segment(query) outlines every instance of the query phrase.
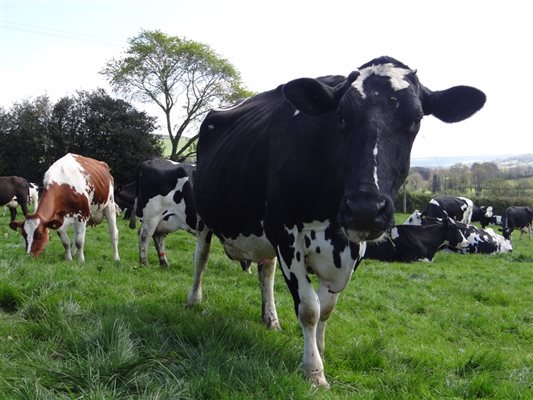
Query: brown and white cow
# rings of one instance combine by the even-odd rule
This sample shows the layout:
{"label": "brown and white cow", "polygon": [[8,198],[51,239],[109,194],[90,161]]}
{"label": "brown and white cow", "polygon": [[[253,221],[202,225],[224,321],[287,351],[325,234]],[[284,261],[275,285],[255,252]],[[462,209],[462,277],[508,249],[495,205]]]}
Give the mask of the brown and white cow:
{"label": "brown and white cow", "polygon": [[[65,257],[68,261],[72,260],[72,254],[78,251],[79,262],[84,262],[84,247],[86,228],[87,224],[94,225],[101,223],[105,215],[108,221],[109,231],[114,251],[114,260],[119,260],[118,247],[118,230],[116,224],[116,215],[113,186],[113,178],[106,163],[82,156],[69,153],[54,163],[45,174],[43,184],[43,190],[40,203],[34,214],[27,215],[26,220],[21,222],[11,222],[10,227],[15,230],[20,229],[26,241],[27,252],[37,257],[41,254],[48,242],[49,238],[48,229],[56,229],[65,249]],[[74,245],[71,251],[70,241],[66,231],[69,225],[73,225],[74,235]]]}

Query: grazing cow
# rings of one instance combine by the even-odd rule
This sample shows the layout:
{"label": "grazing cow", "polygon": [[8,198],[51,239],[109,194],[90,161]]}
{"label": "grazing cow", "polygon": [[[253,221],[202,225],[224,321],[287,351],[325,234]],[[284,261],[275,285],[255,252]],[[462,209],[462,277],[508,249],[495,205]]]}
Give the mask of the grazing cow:
{"label": "grazing cow", "polygon": [[[105,215],[108,222],[110,236],[114,251],[114,260],[119,260],[118,247],[118,230],[116,224],[116,212],[113,191],[113,179],[106,163],[78,155],[69,153],[54,163],[45,173],[41,200],[34,214],[27,215],[25,221],[11,223],[10,227],[15,230],[20,229],[26,241],[27,253],[31,253],[35,257],[39,256],[47,244],[49,239],[48,229],[53,229],[57,231],[65,250],[65,257],[68,261],[72,260],[72,252],[78,251],[79,262],[84,262],[84,248],[86,228],[87,224],[93,225],[101,223]],[[74,229],[74,247],[71,251],[70,241],[66,230],[72,224]]]}
{"label": "grazing cow", "polygon": [[483,229],[487,227],[490,223],[495,223],[495,217],[493,213],[493,206],[487,206],[489,207],[483,206],[479,207],[474,205],[471,220],[471,222],[480,222]]}
{"label": "grazing cow", "polygon": [[161,267],[169,266],[165,251],[165,237],[170,233],[182,229],[196,235],[197,216],[192,196],[192,175],[195,167],[189,164],[179,163],[163,159],[155,158],[143,162],[139,165],[137,175],[135,200],[131,217],[134,221],[135,216],[143,219],[138,232],[139,240],[139,259],[141,264],[147,265],[147,250],[149,238],[153,238]]}
{"label": "grazing cow", "polygon": [[415,210],[404,222],[403,225],[422,225],[422,220],[423,216],[421,212],[419,210]]}
{"label": "grazing cow", "polygon": [[425,214],[429,217],[436,218],[445,218],[449,216],[459,222],[470,224],[473,210],[473,201],[465,197],[445,196],[441,196],[430,200]]}
{"label": "grazing cow", "polygon": [[398,225],[392,228],[389,237],[383,240],[367,243],[367,246],[364,258],[375,259],[383,261],[394,261],[409,262],[422,260],[423,261],[432,261],[435,254],[438,250],[444,246],[452,246],[455,248],[464,248],[468,243],[453,219],[447,218],[441,221],[436,220],[428,224],[421,225],[409,224]]}
{"label": "grazing cow", "polygon": [[[124,219],[130,219],[130,218],[134,204],[136,193],[137,183],[134,181],[124,185],[117,185],[114,189],[114,195],[116,204],[121,211],[125,211],[124,215]],[[135,227],[133,225],[132,229]]]}
{"label": "grazing cow", "polygon": [[[434,93],[419,82],[416,72],[391,57],[380,57],[348,75],[296,79],[267,92],[261,93],[227,109],[211,111],[202,123],[199,133],[197,171],[193,192],[200,219],[193,286],[188,298],[189,306],[201,299],[201,278],[204,271],[212,232],[221,240],[226,251],[232,258],[256,261],[278,259],[287,285],[293,297],[295,309],[304,337],[303,369],[313,384],[327,385],[322,360],[326,322],[333,310],[339,294],[346,286],[364,254],[366,242],[380,238],[394,223],[393,199],[408,173],[410,153],[422,116],[431,114],[446,122],[457,122],[469,117],[483,106],[486,96],[477,89],[463,85]],[[275,315],[272,285],[274,264],[266,266],[270,272],[262,285],[270,290],[263,290],[263,306]],[[314,273],[318,280],[318,294],[314,288],[308,273]]]}
{"label": "grazing cow", "polygon": [[520,236],[520,240],[524,233],[529,233],[529,238],[531,241],[533,212],[532,208],[521,206],[511,206],[506,209],[504,215],[502,219],[503,235],[505,238],[511,240],[512,231],[516,228],[520,228],[521,231]]}
{"label": "grazing cow", "polygon": [[484,254],[493,254],[511,252],[512,248],[511,242],[500,235],[498,235],[490,228],[481,229],[473,225],[460,223],[458,221],[457,225],[462,232],[468,242],[468,246],[458,247],[450,244],[446,247],[452,251],[464,254],[473,254],[477,253]]}
{"label": "grazing cow", "polygon": [[[38,187],[35,183],[29,182],[29,193],[27,203],[28,206],[33,204],[35,209],[37,208],[39,195]],[[5,216],[7,209],[15,210],[15,218],[16,216],[16,208],[20,206],[19,202],[17,200],[17,196],[15,195],[10,202],[3,207],[3,211],[2,216]],[[12,221],[14,220],[12,212]]]}
{"label": "grazing cow", "polygon": [[9,208],[12,223],[16,218],[16,207],[20,206],[24,215],[28,214],[28,204],[30,200],[30,183],[24,178],[16,176],[0,176],[0,206],[5,206]]}
{"label": "grazing cow", "polygon": [[[190,164],[178,163],[164,159],[155,158],[141,163],[138,168],[134,191],[132,197],[130,184],[122,188],[121,192],[122,200],[128,199],[132,212],[130,218],[130,228],[134,229],[136,216],[140,218],[142,222],[138,232],[139,240],[139,260],[142,265],[147,265],[147,251],[149,238],[153,238],[161,267],[168,267],[168,261],[165,249],[165,239],[168,234],[180,230],[185,230],[196,235],[197,216],[192,196],[192,185],[195,166]],[[241,261],[241,266],[245,272],[250,272],[250,261]]]}

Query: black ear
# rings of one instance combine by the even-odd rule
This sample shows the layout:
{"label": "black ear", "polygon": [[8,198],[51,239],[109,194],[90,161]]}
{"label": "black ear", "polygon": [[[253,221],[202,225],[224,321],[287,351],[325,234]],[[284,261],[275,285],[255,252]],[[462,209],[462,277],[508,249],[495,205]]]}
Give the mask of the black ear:
{"label": "black ear", "polygon": [[298,110],[311,115],[319,115],[336,109],[338,102],[335,97],[335,89],[322,83],[315,79],[309,78],[301,78],[289,82],[283,86],[283,94],[286,100]]}
{"label": "black ear", "polygon": [[456,86],[446,90],[433,92],[427,90],[423,99],[423,104],[424,114],[428,115],[431,114],[444,122],[451,123],[461,121],[469,117],[482,108],[486,100],[485,94],[481,91],[473,87],[465,86]]}

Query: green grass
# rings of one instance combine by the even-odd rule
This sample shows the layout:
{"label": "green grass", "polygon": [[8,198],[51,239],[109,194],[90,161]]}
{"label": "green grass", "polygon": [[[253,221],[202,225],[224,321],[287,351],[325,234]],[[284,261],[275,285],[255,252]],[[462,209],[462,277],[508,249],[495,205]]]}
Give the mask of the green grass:
{"label": "green grass", "polygon": [[[433,263],[394,264],[366,261],[359,267],[347,289],[342,294],[327,328],[325,367],[331,390],[315,389],[309,386],[300,370],[303,341],[293,310],[292,299],[278,271],[276,279],[276,300],[283,331],[267,331],[260,322],[261,302],[256,274],[244,274],[237,263],[228,260],[217,242],[214,246],[204,281],[204,302],[190,310],[184,307],[191,280],[194,237],[184,232],[170,235],[166,242],[170,268],[160,269],[153,247],[149,253],[150,267],[138,266],[136,233],[127,228],[127,221],[119,220],[121,262],[114,262],[105,224],[87,231],[86,264],[64,262],[62,246],[55,235],[39,260],[25,256],[22,238],[9,229],[6,216],[0,222],[0,399],[450,399],[454,398],[533,399],[533,241],[514,239],[514,253],[496,256],[468,255],[438,253]],[[406,214],[396,217],[400,223]]]}

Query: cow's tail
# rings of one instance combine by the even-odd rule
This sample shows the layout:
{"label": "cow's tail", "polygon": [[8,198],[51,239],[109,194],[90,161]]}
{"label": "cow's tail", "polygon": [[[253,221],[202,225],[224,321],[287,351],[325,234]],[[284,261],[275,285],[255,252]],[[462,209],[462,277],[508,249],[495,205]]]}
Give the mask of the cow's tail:
{"label": "cow's tail", "polygon": [[129,229],[135,229],[136,227],[136,217],[137,203],[138,199],[136,196],[135,198],[132,209],[130,215]]}

